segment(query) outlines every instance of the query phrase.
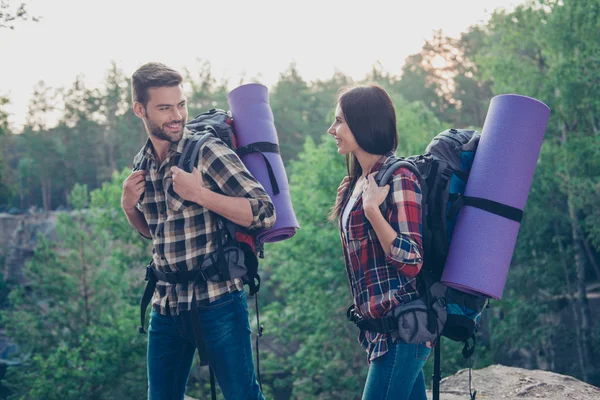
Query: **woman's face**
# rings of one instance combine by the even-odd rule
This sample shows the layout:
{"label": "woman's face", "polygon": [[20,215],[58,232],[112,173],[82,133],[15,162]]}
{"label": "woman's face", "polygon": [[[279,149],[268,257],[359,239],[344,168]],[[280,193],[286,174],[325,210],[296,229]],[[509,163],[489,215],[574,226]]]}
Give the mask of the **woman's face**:
{"label": "woman's face", "polygon": [[334,137],[336,141],[338,149],[338,153],[344,155],[351,153],[359,149],[359,146],[345,119],[340,105],[338,103],[335,113],[335,120],[328,130],[328,133]]}

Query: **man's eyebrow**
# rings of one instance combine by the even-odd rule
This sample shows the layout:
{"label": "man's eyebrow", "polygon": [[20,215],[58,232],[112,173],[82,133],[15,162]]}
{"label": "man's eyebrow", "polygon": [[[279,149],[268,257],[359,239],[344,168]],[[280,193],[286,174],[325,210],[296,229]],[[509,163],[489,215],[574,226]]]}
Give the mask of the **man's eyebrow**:
{"label": "man's eyebrow", "polygon": [[[174,105],[170,104],[157,104],[156,107],[171,107]],[[176,104],[178,104],[178,105],[182,104],[186,102],[186,100],[183,100]]]}

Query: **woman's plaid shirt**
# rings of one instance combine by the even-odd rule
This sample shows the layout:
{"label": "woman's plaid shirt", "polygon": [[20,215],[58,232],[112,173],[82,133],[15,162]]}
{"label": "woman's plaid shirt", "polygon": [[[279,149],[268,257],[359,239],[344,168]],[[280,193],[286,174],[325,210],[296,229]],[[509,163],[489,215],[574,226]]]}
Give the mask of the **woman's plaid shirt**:
{"label": "woman's plaid shirt", "polygon": [[[145,192],[137,206],[144,216],[148,224],[153,244],[153,260],[155,268],[164,272],[171,272],[195,269],[206,254],[216,251],[218,215],[199,205],[183,199],[173,190],[171,167],[177,165],[185,145],[191,133],[186,130],[182,139],[176,143],[172,143],[166,158],[159,166],[156,161],[150,139],[134,158],[134,169],[138,169],[141,164],[147,172]],[[228,196],[248,198],[251,206],[253,217],[250,229],[263,229],[273,227],[276,217],[273,203],[261,184],[251,175],[234,151],[217,138],[210,138],[201,146],[198,168],[202,172],[205,187]],[[206,304],[233,290],[244,290],[240,278],[231,281],[223,282],[207,282],[200,284],[172,284],[158,281],[152,302],[153,307],[157,312],[174,315],[191,309],[192,291],[194,287],[198,305]]]}
{"label": "woman's plaid shirt", "polygon": [[[384,251],[373,228],[364,213],[361,194],[357,199],[349,214],[345,235],[340,222],[340,229],[346,267],[356,312],[365,319],[372,319],[384,317],[398,305],[414,300],[418,297],[415,278],[422,265],[422,242],[421,189],[416,176],[406,168],[400,168],[394,173],[390,186],[390,194],[392,202],[385,215],[386,219],[398,234],[388,251]],[[382,334],[360,331],[359,341],[367,352],[370,361],[386,353],[388,349],[387,340],[389,334]],[[386,162],[392,161],[390,152],[379,159],[369,173],[379,171]],[[346,177],[342,184],[350,178]],[[346,207],[347,201],[343,206],[342,210]]]}

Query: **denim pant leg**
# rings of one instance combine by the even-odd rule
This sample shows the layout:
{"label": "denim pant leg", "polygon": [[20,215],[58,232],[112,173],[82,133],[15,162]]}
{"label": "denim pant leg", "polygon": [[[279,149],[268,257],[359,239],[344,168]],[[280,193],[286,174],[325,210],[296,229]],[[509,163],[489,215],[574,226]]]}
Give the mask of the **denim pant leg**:
{"label": "denim pant leg", "polygon": [[256,399],[264,400],[257,381],[254,369],[251,340],[251,333],[248,317],[248,309],[245,291],[239,291],[227,295],[218,301],[207,306],[199,307],[199,312],[203,336],[206,346],[209,360],[225,399],[230,400]]}
{"label": "denim pant leg", "polygon": [[371,362],[362,398],[364,400],[426,400],[426,394],[422,369],[431,351],[429,347],[422,344],[407,344],[402,342],[394,343],[388,340],[388,351],[382,356],[377,358]]}
{"label": "denim pant leg", "polygon": [[427,400],[426,395],[426,387],[423,370],[421,369],[414,383],[411,394],[408,400]]}
{"label": "denim pant leg", "polygon": [[151,314],[148,336],[147,361],[148,385],[148,400],[183,400],[189,374],[195,351],[195,344],[182,336],[179,317],[162,315],[153,310]]}

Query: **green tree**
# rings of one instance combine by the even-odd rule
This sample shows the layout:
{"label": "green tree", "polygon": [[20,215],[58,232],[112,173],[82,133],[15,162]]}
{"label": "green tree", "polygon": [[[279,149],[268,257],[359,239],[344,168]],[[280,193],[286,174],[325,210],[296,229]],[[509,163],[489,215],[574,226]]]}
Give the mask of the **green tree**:
{"label": "green tree", "polygon": [[270,102],[273,113],[279,140],[282,159],[286,165],[290,161],[298,158],[298,154],[302,151],[305,140],[309,137],[318,142],[332,122],[336,99],[335,95],[340,88],[353,83],[350,78],[340,73],[335,73],[329,80],[319,80],[308,83],[300,75],[294,63],[292,63],[287,70],[280,74],[278,82],[274,85],[270,95]]}
{"label": "green tree", "polygon": [[56,105],[57,93],[47,86],[44,81],[40,81],[35,85],[32,97],[29,103],[28,112],[25,129],[36,131],[48,129],[50,126],[49,120],[53,115],[56,110]]}
{"label": "green tree", "polygon": [[292,162],[290,182],[295,213],[302,226],[294,238],[277,244],[268,249],[265,260],[265,271],[270,275],[269,288],[273,287],[274,301],[270,303],[263,319],[268,330],[264,340],[273,340],[272,348],[264,362],[263,378],[280,390],[284,387],[290,387],[294,398],[352,399],[357,397],[366,376],[366,354],[356,342],[356,332],[353,326],[346,321],[345,310],[352,301],[343,264],[339,234],[335,225],[326,221],[338,185],[345,173],[343,159],[337,152],[333,140],[326,140],[317,147],[311,139],[307,139],[297,161]]}
{"label": "green tree", "polygon": [[14,188],[14,184],[11,179],[9,171],[9,165],[8,161],[10,156],[9,148],[11,147],[11,132],[9,128],[8,117],[8,113],[2,108],[9,103],[9,98],[0,97],[0,204],[8,204],[13,194]]}
{"label": "green tree", "polygon": [[91,90],[85,87],[82,77],[77,77],[69,89],[60,91],[64,106],[64,110],[57,127],[52,130],[52,139],[58,157],[62,162],[61,180],[56,185],[61,199],[60,204],[66,204],[68,194],[77,183],[96,189],[100,185],[98,169],[102,169],[104,158],[102,135],[102,127],[99,121],[101,94],[96,90]]}
{"label": "green tree", "polygon": [[58,183],[60,179],[59,176],[65,170],[61,169],[63,164],[55,147],[56,143],[52,139],[52,131],[33,131],[29,129],[19,136],[19,140],[23,148],[24,157],[18,166],[22,185],[21,188],[21,195],[31,194],[31,197],[21,203],[38,206],[47,211],[52,210],[52,200],[53,182]]}
{"label": "green tree", "polygon": [[32,166],[33,162],[30,158],[24,157],[19,160],[17,168],[18,178],[18,182],[19,204],[21,209],[25,209],[30,207],[30,198],[31,192],[33,188],[32,179]]}
{"label": "green tree", "polygon": [[126,80],[122,72],[113,61],[107,75],[105,83],[105,92],[102,98],[102,109],[105,119],[103,143],[105,149],[106,157],[103,163],[111,174],[117,170],[117,150],[118,138],[126,135],[118,135],[118,117],[128,110],[127,85]]}
{"label": "green tree", "polygon": [[299,74],[294,63],[286,71],[281,74],[278,81],[274,86],[271,92],[270,99],[270,104],[274,115],[275,125],[278,133],[281,155],[283,160],[291,160],[296,158],[298,151],[302,146],[304,142],[309,135],[309,126],[308,117],[311,111],[309,107],[310,90],[308,84]]}
{"label": "green tree", "polygon": [[214,108],[228,109],[227,100],[227,81],[217,82],[213,74],[211,65],[208,60],[198,59],[198,73],[197,77],[192,76],[188,69],[184,70],[184,82],[191,94],[188,100],[189,119],[196,115]]}
{"label": "green tree", "polygon": [[406,156],[424,153],[426,147],[434,136],[446,128],[429,109],[422,103],[417,101],[409,103],[402,96],[392,93],[391,95],[396,107],[398,136],[399,134],[398,155],[402,156]]}
{"label": "green tree", "polygon": [[491,86],[493,82],[489,79],[485,79],[475,61],[475,55],[485,44],[486,34],[479,26],[473,26],[466,32],[462,34],[457,44],[457,54],[454,64],[455,72],[451,74],[452,78],[454,91],[452,96],[456,102],[457,111],[451,122],[462,127],[482,127],[484,123],[486,113],[492,94]]}
{"label": "green tree", "polygon": [[469,127],[481,127],[484,121],[485,111],[491,97],[490,81],[483,79],[474,60],[475,52],[483,46],[485,35],[480,27],[473,26],[458,39],[443,36],[442,31],[436,31],[433,40],[427,41],[420,52],[409,57],[402,69],[402,79],[394,84],[396,90],[400,93],[409,101],[420,101],[424,104],[441,120],[460,128]]}
{"label": "green tree", "polygon": [[[476,58],[488,78],[493,80],[495,93],[513,92],[530,96],[542,100],[550,106],[552,113],[532,192],[540,187],[546,188],[544,198],[532,197],[527,206],[527,214],[539,208],[535,215],[540,219],[530,225],[523,223],[515,261],[526,263],[528,271],[554,269],[561,277],[552,282],[541,282],[562,290],[558,294],[551,288],[547,294],[567,298],[574,323],[568,337],[574,337],[579,358],[577,369],[569,372],[587,381],[598,382],[596,356],[598,345],[587,299],[586,284],[597,268],[598,260],[594,229],[598,222],[597,215],[586,206],[599,201],[597,188],[600,175],[600,165],[598,161],[598,121],[600,85],[598,81],[600,45],[598,41],[600,2],[595,0],[561,2],[551,1],[531,2],[518,7],[512,13],[498,12],[493,15],[486,29],[487,33],[486,45],[481,48]],[[513,291],[522,303],[536,304],[542,312],[555,303],[554,297],[535,295],[531,299],[531,291]],[[511,337],[522,335],[526,316],[517,323],[513,323]],[[540,226],[546,227],[543,244],[531,238],[540,234]],[[522,278],[525,272],[515,268],[509,276],[513,279]],[[553,352],[543,351],[543,344],[539,342],[539,352],[551,359]],[[552,323],[538,319],[548,331],[555,329]],[[548,243],[555,243],[550,249]]]}
{"label": "green tree", "polygon": [[136,254],[135,249],[140,247],[131,240],[115,242],[114,227],[127,222],[122,214],[115,214],[114,198],[124,176],[116,174],[113,182],[92,195],[92,204],[102,200],[102,208],[98,209],[94,205],[88,210],[89,197],[85,186],[76,185],[68,200],[75,212],[60,215],[57,227],[58,242],[51,242],[42,238],[33,258],[25,271],[29,281],[27,287],[14,288],[9,297],[10,307],[1,313],[2,322],[21,349],[20,365],[9,370],[8,384],[18,399],[42,398],[47,399],[94,399],[143,398],[146,390],[145,366],[145,338],[139,335],[134,328],[139,311],[136,300],[130,296],[141,284],[140,273],[131,274],[128,255]]}
{"label": "green tree", "polygon": [[8,114],[4,109],[5,106],[10,103],[9,99],[5,97],[0,97],[0,137],[3,136],[7,135],[10,133],[8,121]]}
{"label": "green tree", "polygon": [[453,39],[442,36],[442,32],[437,32],[432,41],[427,41],[420,52],[408,57],[402,69],[402,78],[397,84],[397,90],[407,101],[421,101],[436,114],[438,118],[444,121],[449,121],[456,108],[455,101],[452,96],[453,91],[452,82],[453,62],[456,57],[456,45]]}

